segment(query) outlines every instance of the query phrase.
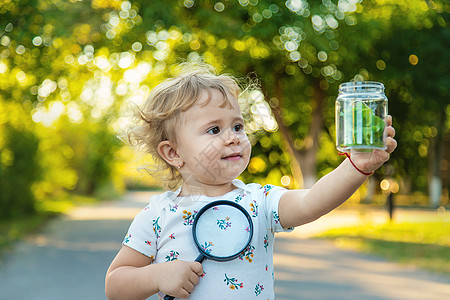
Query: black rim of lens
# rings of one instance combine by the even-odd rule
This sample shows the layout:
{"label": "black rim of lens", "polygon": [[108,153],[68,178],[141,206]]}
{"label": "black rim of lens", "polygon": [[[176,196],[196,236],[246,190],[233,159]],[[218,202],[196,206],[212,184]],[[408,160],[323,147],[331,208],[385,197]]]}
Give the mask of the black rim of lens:
{"label": "black rim of lens", "polygon": [[[211,259],[217,261],[226,261],[231,260],[237,257],[248,247],[251,242],[253,234],[253,223],[249,214],[242,206],[232,201],[226,200],[217,200],[207,204],[201,208],[194,219],[192,231],[194,241],[197,247],[201,254],[205,256],[206,258]],[[220,206],[218,205],[223,205],[232,206],[238,209],[243,213],[247,220],[250,228],[249,231],[249,237],[244,247],[234,254],[229,256],[224,257],[211,255],[205,252],[201,247],[199,243],[197,238],[196,233],[197,224],[198,220],[202,214],[211,208],[215,206]]]}

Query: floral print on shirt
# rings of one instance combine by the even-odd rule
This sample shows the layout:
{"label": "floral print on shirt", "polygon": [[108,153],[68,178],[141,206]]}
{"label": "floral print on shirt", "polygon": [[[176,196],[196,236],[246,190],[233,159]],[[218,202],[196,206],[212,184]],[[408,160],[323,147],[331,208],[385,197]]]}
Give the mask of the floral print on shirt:
{"label": "floral print on shirt", "polygon": [[264,192],[263,192],[266,197],[269,195],[270,191],[274,186],[272,185],[266,185],[261,188],[264,189]]}
{"label": "floral print on shirt", "polygon": [[230,289],[235,290],[239,290],[237,289],[243,288],[243,282],[240,283],[239,284],[237,279],[233,277],[228,277],[226,273],[225,272],[225,277],[224,282],[228,285]]}
{"label": "floral print on shirt", "polygon": [[279,224],[280,221],[278,213],[275,211],[273,211],[272,214],[273,214],[273,218],[275,222],[275,224]]}
{"label": "floral print on shirt", "polygon": [[240,254],[239,259],[243,260],[245,258],[250,264],[253,260],[255,247],[251,245],[250,245]]}
{"label": "floral print on shirt", "polygon": [[220,229],[225,230],[230,227],[231,227],[232,224],[230,220],[230,217],[226,217],[223,219],[218,219],[217,221],[217,225]]}
{"label": "floral print on shirt", "polygon": [[178,204],[169,204],[169,210],[172,212],[176,212],[178,208]]}
{"label": "floral print on shirt", "polygon": [[234,201],[237,203],[238,203],[247,195],[245,194],[240,194],[237,196],[236,197]]}
{"label": "floral print on shirt", "polygon": [[179,252],[172,250],[171,250],[168,255],[165,256],[166,262],[177,260],[179,255]]}
{"label": "floral print on shirt", "polygon": [[267,252],[269,244],[268,238],[268,234],[267,233],[264,237],[263,244],[264,242],[264,247],[266,251]]}
{"label": "floral print on shirt", "polygon": [[249,204],[250,206],[250,210],[252,214],[250,215],[253,217],[257,217],[258,215],[258,205],[256,201],[254,199],[253,202]]}
{"label": "floral print on shirt", "polygon": [[127,234],[123,242],[124,244],[125,242],[125,244],[129,242],[131,237],[132,237],[131,234]]}
{"label": "floral print on shirt", "polygon": [[159,217],[155,220],[153,220],[153,229],[155,233],[157,238],[161,237],[160,236],[161,230],[160,224],[159,226],[159,221],[160,217]]}
{"label": "floral print on shirt", "polygon": [[211,246],[212,247],[215,245],[211,242],[205,242],[205,243],[200,245],[201,248],[205,253],[210,254],[212,250]]}
{"label": "floral print on shirt", "polygon": [[261,294],[264,289],[263,285],[258,282],[258,283],[255,287],[255,295],[258,296]]}
{"label": "floral print on shirt", "polygon": [[[205,265],[200,280],[209,286],[213,286],[215,292],[213,298],[222,293],[231,293],[228,295],[241,299],[250,299],[254,298],[273,299],[273,284],[274,278],[271,249],[272,250],[273,233],[284,230],[281,226],[277,210],[279,198],[283,192],[281,187],[269,185],[262,186],[253,184],[244,189],[238,186],[236,192],[219,200],[227,200],[240,204],[249,214],[253,222],[254,242],[259,241],[250,245],[238,255],[238,259],[226,268],[220,267],[215,267],[211,264]],[[135,225],[131,227],[124,240],[124,244],[148,256],[156,263],[161,263],[179,260],[187,260],[191,261],[198,256],[198,250],[192,240],[192,225],[198,212],[210,199],[199,196],[199,201],[183,206],[173,200],[166,202],[166,198],[159,197],[151,200],[151,204],[143,209],[143,213],[138,219]],[[220,226],[225,230],[232,230],[237,224],[231,214],[228,219],[224,216],[211,219],[212,226]],[[215,244],[206,239],[200,246],[205,253],[214,253]],[[208,299],[209,295],[202,295],[199,299]],[[247,276],[249,270],[253,275],[256,270],[256,275]],[[198,294],[194,291],[193,295],[197,299]],[[185,246],[193,242],[190,247]],[[244,230],[250,231],[250,227]]]}
{"label": "floral print on shirt", "polygon": [[193,213],[186,210],[183,210],[183,225],[189,226],[187,225],[193,225],[193,224],[196,214],[199,212],[194,210],[194,212]]}

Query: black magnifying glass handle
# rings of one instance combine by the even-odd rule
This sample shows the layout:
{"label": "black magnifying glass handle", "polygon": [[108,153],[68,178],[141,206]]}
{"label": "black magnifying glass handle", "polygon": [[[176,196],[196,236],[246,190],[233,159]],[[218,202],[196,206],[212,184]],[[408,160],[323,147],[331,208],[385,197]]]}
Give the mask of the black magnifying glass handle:
{"label": "black magnifying glass handle", "polygon": [[[197,262],[198,262],[202,263],[205,258],[205,257],[201,252],[195,260]],[[164,298],[164,300],[173,300],[175,297],[168,295],[167,294]]]}
{"label": "black magnifying glass handle", "polygon": [[202,263],[205,258],[205,257],[201,252],[195,260],[197,262],[198,262]]}

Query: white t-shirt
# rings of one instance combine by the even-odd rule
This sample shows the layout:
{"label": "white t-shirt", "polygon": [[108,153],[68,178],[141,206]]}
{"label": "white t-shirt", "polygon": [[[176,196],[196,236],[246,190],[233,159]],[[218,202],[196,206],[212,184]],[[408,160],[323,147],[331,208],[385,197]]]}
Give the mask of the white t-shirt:
{"label": "white t-shirt", "polygon": [[[192,225],[195,217],[199,210],[207,204],[216,200],[227,200],[235,202],[242,206],[250,215],[253,223],[254,230],[252,239],[249,246],[239,257],[230,261],[221,262],[205,259],[202,264],[204,273],[188,299],[250,299],[256,297],[256,299],[274,299],[273,241],[275,232],[285,231],[280,224],[278,214],[278,205],[281,195],[287,190],[273,185],[245,184],[239,180],[234,180],[233,185],[237,188],[223,196],[213,197],[198,195],[186,197],[178,197],[180,190],[173,192],[169,191],[152,197],[148,206],[135,217],[122,244],[154,259],[154,263],[161,263],[178,259],[186,261],[194,261],[199,254],[192,236]],[[160,299],[166,295],[159,293]]]}

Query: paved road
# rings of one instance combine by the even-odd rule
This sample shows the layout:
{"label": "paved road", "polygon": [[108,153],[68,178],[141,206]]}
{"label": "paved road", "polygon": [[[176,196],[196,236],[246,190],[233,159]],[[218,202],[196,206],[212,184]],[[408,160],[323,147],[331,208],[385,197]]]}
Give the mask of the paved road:
{"label": "paved road", "polygon": [[[127,194],[120,202],[105,203],[97,206],[77,208],[70,215],[52,221],[40,232],[17,244],[10,253],[5,254],[0,262],[0,300],[59,300],[84,299],[89,300],[104,299],[104,276],[107,268],[120,246],[121,241],[133,216],[145,205],[149,196],[149,192],[136,192]],[[330,226],[334,226],[344,219],[346,223],[356,222],[360,216],[358,212],[337,210],[312,224],[297,228],[293,233],[277,235],[275,258],[276,295],[278,300],[304,299],[388,300],[393,299],[450,300],[450,277],[442,277],[409,267],[402,266],[369,256],[337,249],[329,242],[311,239],[307,237]],[[385,215],[375,213],[368,216],[374,220],[384,221]]]}

